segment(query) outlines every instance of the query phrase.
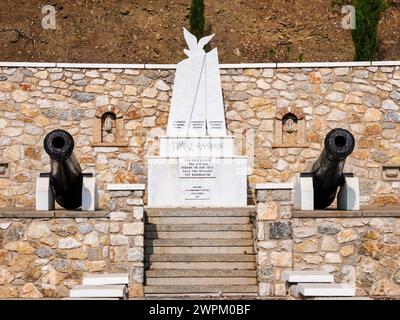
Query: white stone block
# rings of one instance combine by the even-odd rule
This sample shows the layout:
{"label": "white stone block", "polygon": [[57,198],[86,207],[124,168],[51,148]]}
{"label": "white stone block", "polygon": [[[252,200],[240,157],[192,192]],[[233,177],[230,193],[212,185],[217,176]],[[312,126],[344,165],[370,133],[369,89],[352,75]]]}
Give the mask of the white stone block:
{"label": "white stone block", "polygon": [[99,208],[98,207],[98,193],[97,188],[96,181],[95,177],[88,177],[84,176],[83,178],[82,193],[82,204],[81,209],[84,211],[94,211]]}
{"label": "white stone block", "polygon": [[334,282],[334,277],[330,273],[323,271],[285,271],[282,275],[283,279],[291,283],[330,283]]}
{"label": "white stone block", "polygon": [[324,283],[300,283],[290,287],[290,291],[292,295],[297,296],[300,294],[304,296],[323,296],[338,297],[342,297],[355,296],[355,288],[352,287],[346,284]]}
{"label": "white stone block", "polygon": [[313,182],[312,177],[300,177],[296,180],[295,184],[294,199],[294,209],[301,210],[314,210],[314,199]]}
{"label": "white stone block", "polygon": [[79,285],[72,288],[70,292],[70,298],[106,298],[110,297],[110,298],[114,297],[121,298],[125,297],[127,288],[125,285]]}
{"label": "white stone block", "polygon": [[183,178],[179,176],[179,158],[153,157],[148,157],[148,205],[154,207],[194,207],[243,206],[247,206],[247,157],[215,158],[215,177],[200,177],[196,178],[192,177]]}
{"label": "white stone block", "polygon": [[357,177],[345,177],[345,181],[344,185],[340,189],[337,198],[338,209],[343,210],[348,210],[352,211],[360,209],[360,200],[359,181]]}
{"label": "white stone block", "polygon": [[289,182],[287,183],[258,183],[255,185],[255,189],[258,190],[290,190],[294,188],[294,184],[293,182]]}
{"label": "white stone block", "polygon": [[122,184],[108,184],[107,186],[107,190],[110,191],[140,191],[145,190],[145,184],[126,184],[120,183]]}
{"label": "white stone block", "polygon": [[125,285],[129,284],[129,274],[127,273],[121,273],[117,274],[87,274],[83,276],[82,285],[121,285],[119,284]]}
{"label": "white stone block", "polygon": [[400,66],[400,61],[372,61],[372,66]]}
{"label": "white stone block", "polygon": [[54,208],[55,202],[53,193],[51,189],[49,177],[38,177],[36,181],[36,210],[39,211],[45,211],[54,210]]}
{"label": "white stone block", "polygon": [[144,69],[145,65],[143,64],[113,64],[91,63],[56,63],[56,66],[60,68],[71,68],[84,69],[82,68],[89,69]]}

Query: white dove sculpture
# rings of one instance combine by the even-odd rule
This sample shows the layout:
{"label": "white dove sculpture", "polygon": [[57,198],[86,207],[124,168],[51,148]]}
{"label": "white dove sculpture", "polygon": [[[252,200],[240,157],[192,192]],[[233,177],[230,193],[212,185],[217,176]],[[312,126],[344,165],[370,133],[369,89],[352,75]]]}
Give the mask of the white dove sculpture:
{"label": "white dove sculpture", "polygon": [[201,38],[198,42],[197,40],[198,39],[185,28],[183,28],[184,32],[184,37],[189,48],[189,50],[185,49],[184,48],[184,53],[190,58],[195,56],[204,55],[205,53],[204,49],[203,49],[205,45],[207,45],[215,35],[215,34]]}
{"label": "white dove sculpture", "polygon": [[193,136],[226,136],[226,129],[223,100],[219,70],[218,54],[216,48],[207,53],[204,51],[204,47],[214,36],[215,34],[201,38],[198,42],[196,37],[183,27],[184,37],[189,47],[183,51],[189,57],[177,64],[169,118],[168,120],[167,135],[171,137]]}

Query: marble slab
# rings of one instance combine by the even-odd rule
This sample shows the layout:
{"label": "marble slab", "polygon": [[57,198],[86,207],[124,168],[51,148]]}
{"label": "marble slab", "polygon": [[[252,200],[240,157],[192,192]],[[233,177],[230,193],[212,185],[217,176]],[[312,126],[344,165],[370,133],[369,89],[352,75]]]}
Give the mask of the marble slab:
{"label": "marble slab", "polygon": [[88,274],[84,275],[82,281],[82,285],[125,285],[129,284],[129,274],[127,273],[120,273],[118,274]]}
{"label": "marble slab", "polygon": [[287,271],[283,272],[282,276],[285,281],[292,283],[330,283],[334,282],[334,277],[330,273],[323,271],[310,271],[307,270],[303,271]]}
{"label": "marble slab", "polygon": [[247,163],[247,157],[214,158],[215,168],[215,176],[211,177],[180,177],[179,170],[183,158],[148,157],[148,205],[154,207],[208,207],[235,206],[239,207],[247,205],[247,176],[248,172]]}
{"label": "marble slab", "polygon": [[355,296],[355,288],[354,288],[347,284],[339,283],[299,283],[299,284],[291,286],[290,289],[292,295],[297,296],[300,294],[304,296],[323,296],[340,297],[345,296],[343,297]]}
{"label": "marble slab", "polygon": [[230,157],[234,156],[234,139],[231,135],[226,137],[160,137],[160,156],[169,157]]}
{"label": "marble slab", "polygon": [[345,183],[340,189],[337,196],[337,205],[338,209],[342,210],[357,211],[360,209],[360,200],[359,179],[356,177],[345,177]]}

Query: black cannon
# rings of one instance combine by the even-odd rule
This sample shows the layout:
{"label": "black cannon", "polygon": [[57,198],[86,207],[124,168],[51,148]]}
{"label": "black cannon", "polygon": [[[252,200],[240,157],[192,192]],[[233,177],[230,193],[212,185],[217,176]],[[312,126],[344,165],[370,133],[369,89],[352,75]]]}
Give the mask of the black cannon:
{"label": "black cannon", "polygon": [[59,205],[66,209],[76,209],[82,206],[82,196],[83,174],[79,163],[74,156],[73,152],[74,146],[74,141],[71,135],[67,132],[63,130],[55,130],[47,134],[44,140],[44,147],[51,159],[51,171],[49,176],[51,189],[52,189],[55,199]]}
{"label": "black cannon", "polygon": [[314,199],[314,209],[323,209],[331,205],[335,198],[338,188],[344,185],[345,177],[343,170],[346,159],[353,151],[355,146],[355,140],[353,135],[345,129],[337,128],[329,132],[326,137],[324,142],[325,146],[320,156],[313,165],[311,175],[313,179]]}

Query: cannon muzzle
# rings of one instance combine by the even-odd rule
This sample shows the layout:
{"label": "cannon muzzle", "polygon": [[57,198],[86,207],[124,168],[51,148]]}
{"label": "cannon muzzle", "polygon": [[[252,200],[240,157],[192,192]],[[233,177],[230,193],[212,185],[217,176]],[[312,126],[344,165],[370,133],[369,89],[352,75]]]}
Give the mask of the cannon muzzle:
{"label": "cannon muzzle", "polygon": [[331,205],[335,198],[336,197],[337,189],[343,185],[345,181],[343,170],[347,156],[351,154],[355,146],[355,140],[353,135],[345,129],[337,128],[329,132],[324,140],[325,146],[320,156],[314,164],[312,168],[312,172],[314,193],[314,209],[323,209]]}
{"label": "cannon muzzle", "polygon": [[51,159],[50,163],[51,167],[50,178],[50,183],[55,199],[60,206],[67,209],[74,209],[79,208],[82,204],[82,191],[83,177],[81,168],[73,153],[74,145],[74,141],[71,135],[67,132],[63,130],[55,130],[47,134],[44,140],[44,147]]}

